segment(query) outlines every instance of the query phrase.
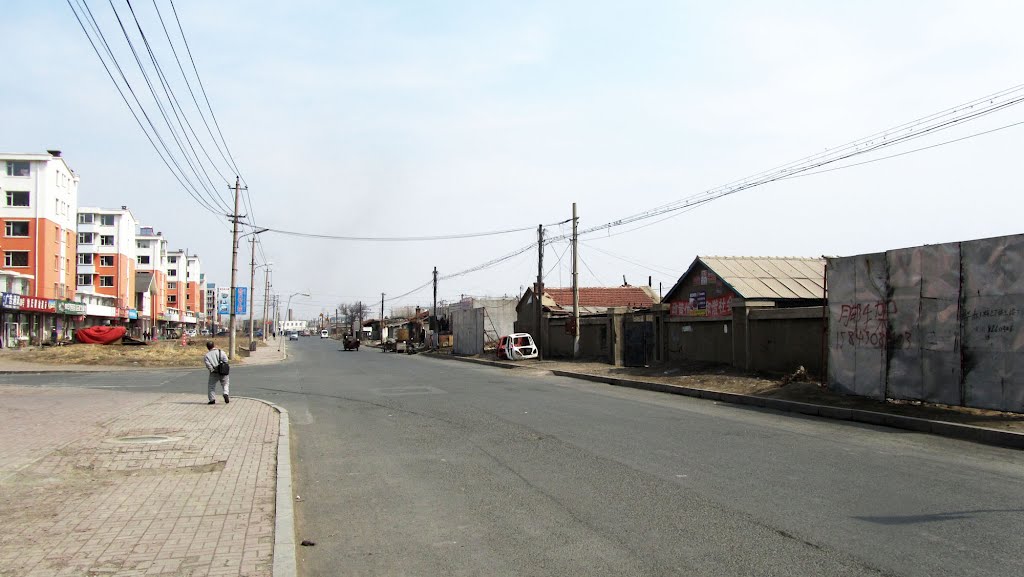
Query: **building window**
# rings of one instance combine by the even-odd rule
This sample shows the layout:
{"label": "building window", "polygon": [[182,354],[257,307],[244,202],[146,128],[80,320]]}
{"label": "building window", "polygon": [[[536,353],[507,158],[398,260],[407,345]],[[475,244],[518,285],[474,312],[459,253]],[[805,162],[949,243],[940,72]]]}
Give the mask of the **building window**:
{"label": "building window", "polygon": [[54,271],[59,271],[60,269],[61,258],[59,255],[55,255],[54,258]]}
{"label": "building window", "polygon": [[114,235],[100,235],[100,246],[114,246]]}
{"label": "building window", "polygon": [[176,303],[176,295],[169,295],[168,298],[168,303]]}
{"label": "building window", "polygon": [[78,216],[78,224],[93,224],[95,215],[91,213],[80,213]]}
{"label": "building window", "polygon": [[177,270],[175,269],[168,269],[167,274],[169,275],[167,276],[176,277],[177,275]]}
{"label": "building window", "polygon": [[175,264],[178,262],[178,258],[175,256],[171,256],[167,257],[168,264]]}
{"label": "building window", "polygon": [[100,215],[100,226],[114,226],[115,222],[115,217],[111,214]]}
{"label": "building window", "polygon": [[77,282],[78,286],[92,286],[93,282],[93,274],[77,274]]}
{"label": "building window", "polygon": [[177,284],[176,282],[168,282],[167,286],[168,288],[168,290],[176,290]]}
{"label": "building window", "polygon": [[29,221],[7,221],[5,224],[5,235],[8,237],[29,237]]}
{"label": "building window", "polygon": [[78,265],[92,265],[94,261],[94,255],[91,253],[82,253],[78,255]]}
{"label": "building window", "polygon": [[92,233],[83,232],[78,234],[78,245],[89,244],[93,244],[95,235]]}
{"label": "building window", "polygon": [[26,207],[30,206],[29,191],[12,191],[8,190],[6,193],[6,206],[15,207]]}
{"label": "building window", "polygon": [[114,266],[114,255],[101,255],[99,265],[105,267],[110,267]]}
{"label": "building window", "polygon": [[150,247],[150,243],[147,241],[137,241],[136,246],[141,249],[145,249]]}
{"label": "building window", "polygon": [[99,276],[99,286],[104,287],[114,287],[114,276]]}
{"label": "building window", "polygon": [[150,263],[150,256],[148,255],[141,255],[137,257],[137,263],[141,265],[149,265]]}
{"label": "building window", "polygon": [[190,294],[186,294],[186,300],[190,300],[191,296]]}
{"label": "building window", "polygon": [[6,164],[7,176],[17,176],[26,177],[30,176],[30,161],[7,161]]}
{"label": "building window", "polygon": [[29,251],[5,251],[5,267],[29,267]]}

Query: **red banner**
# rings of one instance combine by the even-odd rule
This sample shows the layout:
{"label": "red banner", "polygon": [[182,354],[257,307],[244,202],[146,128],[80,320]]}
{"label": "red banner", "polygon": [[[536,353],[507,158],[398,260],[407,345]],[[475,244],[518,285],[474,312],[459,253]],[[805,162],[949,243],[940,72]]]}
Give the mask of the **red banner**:
{"label": "red banner", "polygon": [[53,300],[45,299],[34,297],[23,296],[21,299],[20,310],[27,311],[50,312],[55,312],[55,305]]}

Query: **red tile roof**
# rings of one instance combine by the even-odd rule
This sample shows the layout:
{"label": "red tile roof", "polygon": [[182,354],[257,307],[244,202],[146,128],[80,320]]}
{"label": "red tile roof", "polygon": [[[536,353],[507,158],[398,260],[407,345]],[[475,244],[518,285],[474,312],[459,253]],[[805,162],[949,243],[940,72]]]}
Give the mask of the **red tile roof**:
{"label": "red tile roof", "polygon": [[[581,307],[603,308],[625,306],[636,308],[645,308],[649,307],[657,302],[652,293],[648,291],[647,287],[631,286],[623,287],[583,287],[579,289]],[[550,297],[561,307],[571,309],[573,300],[572,288],[545,288],[544,292]]]}

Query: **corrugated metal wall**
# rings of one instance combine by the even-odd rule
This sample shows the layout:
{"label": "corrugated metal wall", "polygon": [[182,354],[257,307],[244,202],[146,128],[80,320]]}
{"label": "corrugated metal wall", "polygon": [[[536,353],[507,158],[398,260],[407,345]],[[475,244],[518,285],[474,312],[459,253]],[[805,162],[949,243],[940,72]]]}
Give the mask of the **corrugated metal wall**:
{"label": "corrugated metal wall", "polygon": [[829,386],[838,391],[880,399],[892,398],[1013,411],[1024,411],[1024,331],[1020,330],[1024,312],[1024,235],[911,248],[828,260],[829,318]]}
{"label": "corrugated metal wall", "polygon": [[453,353],[460,355],[474,355],[482,353],[484,349],[484,308],[463,310],[453,310],[452,315]]}

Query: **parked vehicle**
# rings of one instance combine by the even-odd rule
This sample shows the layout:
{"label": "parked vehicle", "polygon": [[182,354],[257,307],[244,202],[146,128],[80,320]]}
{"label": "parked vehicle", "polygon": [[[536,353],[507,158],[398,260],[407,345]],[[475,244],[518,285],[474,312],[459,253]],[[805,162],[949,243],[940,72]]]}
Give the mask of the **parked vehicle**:
{"label": "parked vehicle", "polygon": [[296,342],[298,339],[298,333],[294,332],[289,332],[288,337],[289,341],[295,340]]}
{"label": "parked vehicle", "polygon": [[329,334],[328,330],[322,330],[320,333],[320,338],[329,338]]}
{"label": "parked vehicle", "polygon": [[518,360],[538,358],[539,354],[538,350],[531,335],[527,333],[513,333],[513,334],[500,337],[496,353],[498,359],[511,360]]}

